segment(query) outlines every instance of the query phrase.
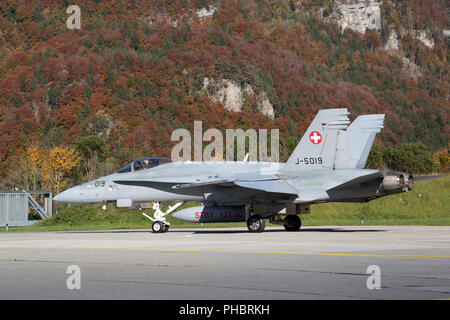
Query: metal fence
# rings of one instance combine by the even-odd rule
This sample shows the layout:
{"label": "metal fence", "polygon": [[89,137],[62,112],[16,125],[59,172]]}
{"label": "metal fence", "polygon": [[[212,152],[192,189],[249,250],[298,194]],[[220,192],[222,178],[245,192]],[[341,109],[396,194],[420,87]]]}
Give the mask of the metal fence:
{"label": "metal fence", "polygon": [[[47,191],[0,191],[0,226],[24,226],[33,224],[37,222],[39,218],[42,219],[46,219],[52,215],[52,193]],[[43,194],[47,197],[44,198],[44,209],[31,194]],[[36,214],[34,219],[29,219],[30,208]]]}

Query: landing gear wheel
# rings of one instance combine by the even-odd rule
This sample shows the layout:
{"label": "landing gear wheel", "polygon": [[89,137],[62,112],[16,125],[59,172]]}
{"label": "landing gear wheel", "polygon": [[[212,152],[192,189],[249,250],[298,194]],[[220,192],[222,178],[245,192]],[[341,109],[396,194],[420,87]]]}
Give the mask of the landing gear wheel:
{"label": "landing gear wheel", "polygon": [[257,215],[254,215],[250,217],[247,222],[248,230],[251,232],[255,232],[259,233],[265,230],[265,221],[261,216]]}
{"label": "landing gear wheel", "polygon": [[301,218],[296,215],[288,215],[284,220],[284,227],[286,231],[298,231],[301,227]]}
{"label": "landing gear wheel", "polygon": [[168,231],[169,229],[170,224],[166,219],[165,217],[172,212],[185,203],[183,202],[179,202],[172,206],[167,210],[164,213],[160,208],[160,203],[158,202],[154,202],[153,205],[153,209],[155,210],[153,214],[154,217],[152,218],[143,212],[142,213],[143,216],[153,222],[152,227],[153,234],[154,233],[164,233]]}
{"label": "landing gear wheel", "polygon": [[152,229],[153,233],[160,233],[164,232],[165,228],[165,224],[159,221],[155,221],[152,225]]}

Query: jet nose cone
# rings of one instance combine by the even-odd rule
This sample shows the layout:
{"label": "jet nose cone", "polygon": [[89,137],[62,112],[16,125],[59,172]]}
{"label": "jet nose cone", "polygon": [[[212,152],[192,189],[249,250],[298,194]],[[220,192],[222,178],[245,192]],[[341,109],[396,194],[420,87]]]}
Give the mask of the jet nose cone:
{"label": "jet nose cone", "polygon": [[60,202],[65,202],[67,203],[74,202],[76,198],[75,195],[76,191],[74,189],[76,188],[71,188],[60,193],[53,198],[53,200]]}

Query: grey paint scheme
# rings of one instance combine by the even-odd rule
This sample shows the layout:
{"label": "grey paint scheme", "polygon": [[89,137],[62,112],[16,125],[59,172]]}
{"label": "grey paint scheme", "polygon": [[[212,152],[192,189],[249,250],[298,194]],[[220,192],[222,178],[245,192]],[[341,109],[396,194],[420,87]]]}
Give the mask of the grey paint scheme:
{"label": "grey paint scheme", "polygon": [[[73,203],[98,203],[116,201],[120,199],[130,199],[134,203],[170,201],[200,201],[207,205],[220,205],[283,204],[301,203],[310,204],[333,201],[350,201],[361,202],[368,201],[387,194],[379,190],[383,178],[391,173],[363,168],[376,133],[382,128],[384,115],[359,116],[349,127],[348,109],[327,109],[319,111],[298,145],[286,163],[248,162],[174,162],[161,165],[143,171],[124,173],[114,173],[66,190],[55,197],[57,201]],[[404,184],[397,192],[409,191]]]}

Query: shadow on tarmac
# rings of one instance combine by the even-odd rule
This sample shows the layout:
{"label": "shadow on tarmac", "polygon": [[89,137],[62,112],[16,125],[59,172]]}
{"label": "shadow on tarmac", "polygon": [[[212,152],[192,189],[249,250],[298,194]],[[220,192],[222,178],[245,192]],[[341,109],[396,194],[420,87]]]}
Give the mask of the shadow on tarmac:
{"label": "shadow on tarmac", "polygon": [[[284,228],[276,229],[268,228],[261,233],[272,233],[285,232],[291,234],[291,233],[314,232],[321,232],[344,233],[355,233],[378,232],[386,232],[386,230],[380,229],[356,229],[334,228],[303,228],[298,231],[292,231],[288,232],[283,229]],[[246,229],[229,229],[231,230],[221,229],[215,230],[211,228],[207,229],[170,229],[168,233],[182,233],[205,234],[228,234],[251,233]],[[97,233],[152,233],[152,229],[141,229],[137,230],[82,230],[66,231],[62,231],[62,233],[86,233],[90,234]]]}

